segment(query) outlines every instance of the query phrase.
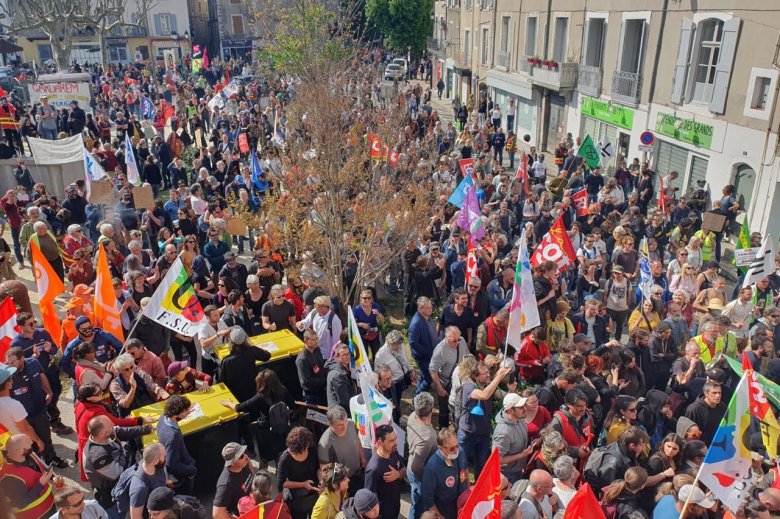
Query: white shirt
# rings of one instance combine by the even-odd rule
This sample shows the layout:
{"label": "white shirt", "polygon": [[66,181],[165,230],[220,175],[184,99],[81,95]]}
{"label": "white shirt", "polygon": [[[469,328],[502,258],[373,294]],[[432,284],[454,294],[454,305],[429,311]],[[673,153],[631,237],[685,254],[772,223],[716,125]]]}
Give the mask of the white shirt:
{"label": "white shirt", "polygon": [[377,352],[374,359],[374,367],[383,365],[389,367],[392,373],[392,377],[394,382],[400,381],[404,378],[405,374],[410,372],[412,368],[406,356],[406,352],[403,346],[397,351],[392,349],[386,342]]}
{"label": "white shirt", "polygon": [[535,178],[540,178],[545,176],[547,170],[546,163],[539,161],[535,161],[531,167],[531,169]]}
{"label": "white shirt", "polygon": [[0,397],[0,424],[6,428],[11,435],[22,434],[16,424],[22,420],[27,418],[28,415],[23,405],[18,401],[9,396],[5,397]]}
{"label": "white shirt", "polygon": [[217,324],[216,330],[210,323],[206,322],[199,329],[194,341],[197,348],[201,350],[202,357],[215,361],[217,360],[213,356],[213,347],[220,344],[219,340],[215,341],[210,348],[204,349],[201,344],[201,341],[216,336],[219,331],[226,330],[229,328],[221,318]]}
{"label": "white shirt", "polygon": [[205,213],[208,208],[208,202],[200,198],[190,194],[191,201],[191,205],[195,213],[199,216]]}
{"label": "white shirt", "polygon": [[311,328],[317,333],[319,340],[319,347],[324,359],[329,359],[333,348],[340,340],[342,328],[342,324],[339,317],[333,313],[331,326],[331,330],[328,329],[328,322],[331,317],[332,311],[329,310],[325,315],[321,315],[314,309],[300,323],[299,329]]}

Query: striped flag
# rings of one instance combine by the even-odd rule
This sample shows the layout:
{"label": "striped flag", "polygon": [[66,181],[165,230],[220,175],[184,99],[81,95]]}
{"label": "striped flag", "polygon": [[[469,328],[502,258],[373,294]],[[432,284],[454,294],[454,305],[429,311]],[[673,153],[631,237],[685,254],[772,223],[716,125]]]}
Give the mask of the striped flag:
{"label": "striped flag", "polygon": [[475,254],[473,249],[468,251],[466,263],[465,280],[466,286],[468,283],[470,278],[473,277],[479,278],[479,273],[478,262]]}
{"label": "striped flag", "polygon": [[773,251],[773,246],[771,234],[767,234],[754,260],[751,264],[749,269],[745,276],[743,287],[747,287],[760,280],[774,273],[774,261],[775,255]]}
{"label": "striped flag", "polygon": [[533,285],[533,280],[527,245],[527,237],[524,229],[519,244],[519,250],[513,285],[508,329],[507,334],[507,343],[519,351],[521,340],[521,334],[540,325],[540,317]]}
{"label": "striped flag", "polygon": [[352,361],[352,365],[357,373],[369,373],[372,371],[357,325],[351,305],[348,308],[348,346],[350,350]]}

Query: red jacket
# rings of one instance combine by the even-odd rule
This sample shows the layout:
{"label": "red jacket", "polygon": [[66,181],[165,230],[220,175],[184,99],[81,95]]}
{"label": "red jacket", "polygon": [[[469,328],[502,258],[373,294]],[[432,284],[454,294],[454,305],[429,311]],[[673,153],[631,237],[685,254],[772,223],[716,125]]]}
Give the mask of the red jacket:
{"label": "red jacket", "polygon": [[82,402],[80,401],[75,404],[74,412],[76,421],[78,440],[78,460],[80,467],[81,477],[82,481],[87,481],[86,475],[84,471],[82,456],[84,446],[89,437],[88,428],[88,423],[93,417],[103,415],[108,417],[115,426],[128,427],[139,425],[143,422],[138,418],[120,418],[112,414],[104,404],[100,403]]}
{"label": "red jacket", "polygon": [[534,344],[530,339],[530,334],[522,340],[518,353],[515,356],[515,362],[523,379],[539,383],[546,380],[545,365],[536,365],[537,362],[551,355],[546,343]]}

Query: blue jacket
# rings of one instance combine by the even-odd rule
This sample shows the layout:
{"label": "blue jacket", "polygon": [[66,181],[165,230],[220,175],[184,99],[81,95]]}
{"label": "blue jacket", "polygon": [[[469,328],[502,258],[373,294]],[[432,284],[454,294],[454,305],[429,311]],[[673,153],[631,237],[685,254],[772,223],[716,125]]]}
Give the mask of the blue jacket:
{"label": "blue jacket", "polygon": [[[104,363],[116,357],[124,345],[117,337],[110,333],[98,328],[94,328],[94,339],[92,343],[96,349],[96,361]],[[83,342],[80,337],[76,337],[68,343],[64,351],[60,364],[62,370],[72,378],[75,378],[75,367],[72,361],[72,357],[73,351],[77,345]]]}
{"label": "blue jacket", "polygon": [[168,475],[173,477],[175,482],[178,482],[189,477],[195,476],[197,469],[195,460],[189,453],[184,442],[184,438],[182,433],[177,424],[163,415],[159,420],[157,426],[157,434],[159,441],[166,449],[166,468]]}
{"label": "blue jacket", "polygon": [[419,362],[418,358],[427,362],[431,357],[438,340],[433,321],[424,319],[417,311],[413,317],[409,326],[408,335],[410,347],[413,358]]}
{"label": "blue jacket", "polygon": [[[601,316],[597,315],[596,314],[593,333],[595,340],[594,348],[601,346],[610,341],[607,329],[607,320]],[[579,312],[570,317],[571,321],[576,333],[588,334],[588,325],[583,312]]]}
{"label": "blue jacket", "polygon": [[488,285],[487,289],[491,314],[495,314],[511,301],[512,288],[511,285],[508,289],[504,289],[498,279],[493,279]]}
{"label": "blue jacket", "polygon": [[469,486],[466,458],[463,449],[459,450],[458,458],[449,465],[438,448],[430,457],[425,466],[419,500],[414,509],[420,514],[435,505],[445,519],[456,519],[458,515],[457,499]]}
{"label": "blue jacket", "polygon": [[230,246],[221,240],[215,244],[211,240],[203,247],[203,255],[208,261],[211,268],[211,272],[215,274],[220,272],[225,263],[224,255],[230,250]]}

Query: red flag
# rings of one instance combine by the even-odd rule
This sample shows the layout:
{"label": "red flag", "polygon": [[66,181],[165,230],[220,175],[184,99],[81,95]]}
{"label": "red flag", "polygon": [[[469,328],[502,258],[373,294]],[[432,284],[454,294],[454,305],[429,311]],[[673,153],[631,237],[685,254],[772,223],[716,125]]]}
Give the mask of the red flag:
{"label": "red flag", "polygon": [[520,180],[523,184],[524,193],[528,194],[530,189],[528,179],[528,155],[524,154],[516,172],[515,180]]}
{"label": "red flag", "polygon": [[749,371],[747,370],[753,371],[753,367],[751,362],[747,354],[747,350],[745,350],[742,354],[742,370],[745,371]]}
{"label": "red flag", "polygon": [[464,177],[465,177],[471,174],[474,166],[474,158],[469,158],[467,159],[459,159],[458,164]]}
{"label": "red flag", "polygon": [[581,189],[581,190],[571,195],[572,203],[577,212],[577,216],[584,216],[588,215],[588,207],[589,209],[587,191],[586,189]]}
{"label": "red flag", "polygon": [[138,81],[134,79],[127,76],[126,75],[124,79],[125,85],[130,85],[139,83],[138,82]]}
{"label": "red flag", "polygon": [[203,63],[202,61],[203,68],[208,68],[209,66],[209,61],[207,51],[207,47],[204,46],[203,51]]}
{"label": "red flag", "polygon": [[383,157],[383,144],[380,137],[374,134],[369,134],[368,141],[369,139],[370,153],[370,157],[374,160],[381,160]]}
{"label": "red flag", "polygon": [[535,267],[548,260],[555,262],[558,265],[560,273],[567,269],[569,265],[573,264],[576,258],[576,254],[570,240],[562,221],[562,216],[559,216],[557,220],[548,233],[542,239],[531,258],[531,264]]}
{"label": "red flag", "polygon": [[496,448],[491,454],[464,505],[459,511],[458,519],[470,519],[477,517],[484,519],[501,519],[501,479],[499,455]]}
{"label": "red flag", "polygon": [[[8,94],[1,86],[0,89],[0,96],[5,97],[9,96],[8,95]],[[11,106],[10,103],[9,106]]]}
{"label": "red flag", "polygon": [[475,254],[473,250],[469,250],[466,262],[465,283],[468,284],[470,277],[479,277],[479,273],[478,262]]}
{"label": "red flag", "polygon": [[604,512],[589,484],[583,483],[577,491],[567,506],[564,515],[564,519],[606,519]]}
{"label": "red flag", "polygon": [[175,113],[175,109],[170,105],[166,103],[164,99],[160,99],[160,109],[163,115],[163,120],[167,122]]}
{"label": "red flag", "polygon": [[10,348],[11,341],[22,331],[16,322],[17,314],[15,305],[11,297],[6,297],[0,305],[0,359],[4,360],[6,353]]}

